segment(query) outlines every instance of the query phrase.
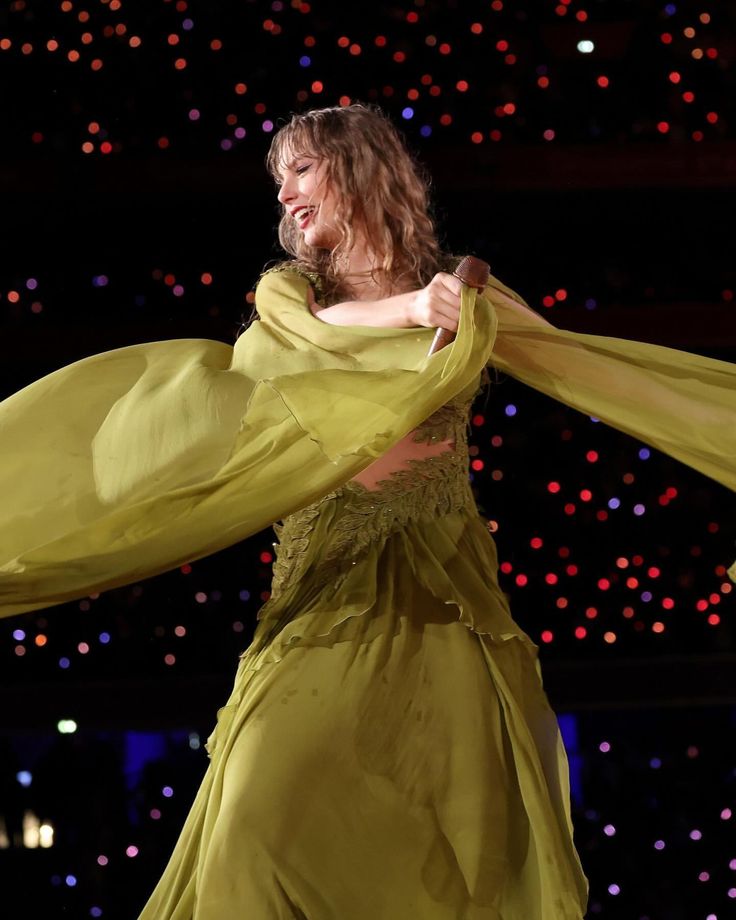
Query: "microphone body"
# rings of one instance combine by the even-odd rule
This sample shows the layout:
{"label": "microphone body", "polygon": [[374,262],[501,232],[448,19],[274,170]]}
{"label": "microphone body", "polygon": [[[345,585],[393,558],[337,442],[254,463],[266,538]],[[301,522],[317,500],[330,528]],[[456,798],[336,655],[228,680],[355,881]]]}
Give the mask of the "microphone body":
{"label": "microphone body", "polygon": [[[463,283],[481,292],[487,284],[490,274],[490,268],[489,264],[473,256],[465,256],[452,274]],[[427,355],[433,354],[454,340],[456,333],[439,327],[436,332]]]}

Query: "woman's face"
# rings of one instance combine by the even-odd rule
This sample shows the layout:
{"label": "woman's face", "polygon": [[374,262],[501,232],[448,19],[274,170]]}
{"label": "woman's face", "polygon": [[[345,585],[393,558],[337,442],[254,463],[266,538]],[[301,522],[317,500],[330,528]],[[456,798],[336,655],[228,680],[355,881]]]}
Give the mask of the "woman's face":
{"label": "woman's face", "polygon": [[305,242],[312,247],[332,250],[339,243],[340,235],[335,224],[335,216],[337,205],[336,197],[327,179],[327,165],[325,160],[306,155],[296,156],[287,155],[286,164],[281,171],[278,198],[304,237]]}

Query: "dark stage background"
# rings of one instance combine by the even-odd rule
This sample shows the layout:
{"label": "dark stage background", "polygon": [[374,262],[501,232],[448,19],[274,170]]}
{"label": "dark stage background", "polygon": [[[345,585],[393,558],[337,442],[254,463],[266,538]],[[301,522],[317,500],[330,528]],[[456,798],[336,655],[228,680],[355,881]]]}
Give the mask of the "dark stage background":
{"label": "dark stage background", "polygon": [[[0,7],[1,395],[6,395],[73,359],[131,343],[187,336],[234,340],[262,268],[277,257],[275,192],[262,164],[273,130],[293,111],[357,100],[377,103],[390,113],[433,178],[435,210],[447,248],[487,258],[494,273],[560,328],[642,340],[736,362],[736,112],[736,4],[729,2],[425,0],[357,3],[184,0],[53,2],[15,0]],[[724,573],[736,556],[733,494],[657,452],[504,377],[474,409],[472,477],[479,504],[499,546],[503,582],[517,620],[539,645],[547,692],[560,717],[571,764],[576,839],[591,885],[589,917],[622,920],[725,920],[736,904],[734,587]],[[0,630],[0,912],[4,918],[135,920],[168,857],[207,762],[204,747],[268,589],[273,536],[270,531],[165,576],[68,605],[3,621]]]}

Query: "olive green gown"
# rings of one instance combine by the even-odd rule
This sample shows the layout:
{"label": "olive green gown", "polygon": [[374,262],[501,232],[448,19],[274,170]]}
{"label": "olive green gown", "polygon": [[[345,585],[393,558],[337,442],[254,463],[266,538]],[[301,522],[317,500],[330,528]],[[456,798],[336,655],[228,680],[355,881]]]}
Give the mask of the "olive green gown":
{"label": "olive green gown", "polygon": [[543,691],[535,645],[513,620],[498,582],[495,545],[475,506],[468,482],[466,431],[469,407],[487,363],[666,452],[736,490],[736,365],[640,342],[558,331],[493,276],[482,297],[465,288],[456,342],[428,359],[432,330],[331,326],[309,312],[306,287],[320,280],[290,269],[265,274],[256,292],[259,317],[233,347],[199,339],[151,343],[85,359],[30,386],[0,405],[0,480],[5,508],[0,528],[0,612],[10,616],[146,577],[227,546],[279,520],[272,590],[206,746],[210,762],[175,849],[138,920],[410,920],[579,920],[585,912],[587,883],[572,841],[567,762],[557,723]]}

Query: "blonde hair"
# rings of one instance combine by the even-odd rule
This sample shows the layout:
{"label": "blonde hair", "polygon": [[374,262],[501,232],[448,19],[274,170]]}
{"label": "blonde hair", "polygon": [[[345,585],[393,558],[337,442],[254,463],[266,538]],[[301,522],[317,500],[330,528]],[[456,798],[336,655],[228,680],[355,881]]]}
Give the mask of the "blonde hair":
{"label": "blonde hair", "polygon": [[268,169],[277,181],[288,160],[305,155],[325,161],[327,181],[331,183],[338,202],[336,222],[340,240],[331,251],[307,245],[294,220],[284,208],[279,226],[279,241],[301,269],[318,274],[322,278],[325,297],[329,300],[342,295],[341,263],[355,242],[355,228],[359,227],[371,244],[378,261],[379,282],[393,291],[424,287],[444,265],[434,225],[429,212],[428,180],[409,152],[397,129],[377,107],[360,104],[318,109],[295,115],[274,135],[266,161]]}

